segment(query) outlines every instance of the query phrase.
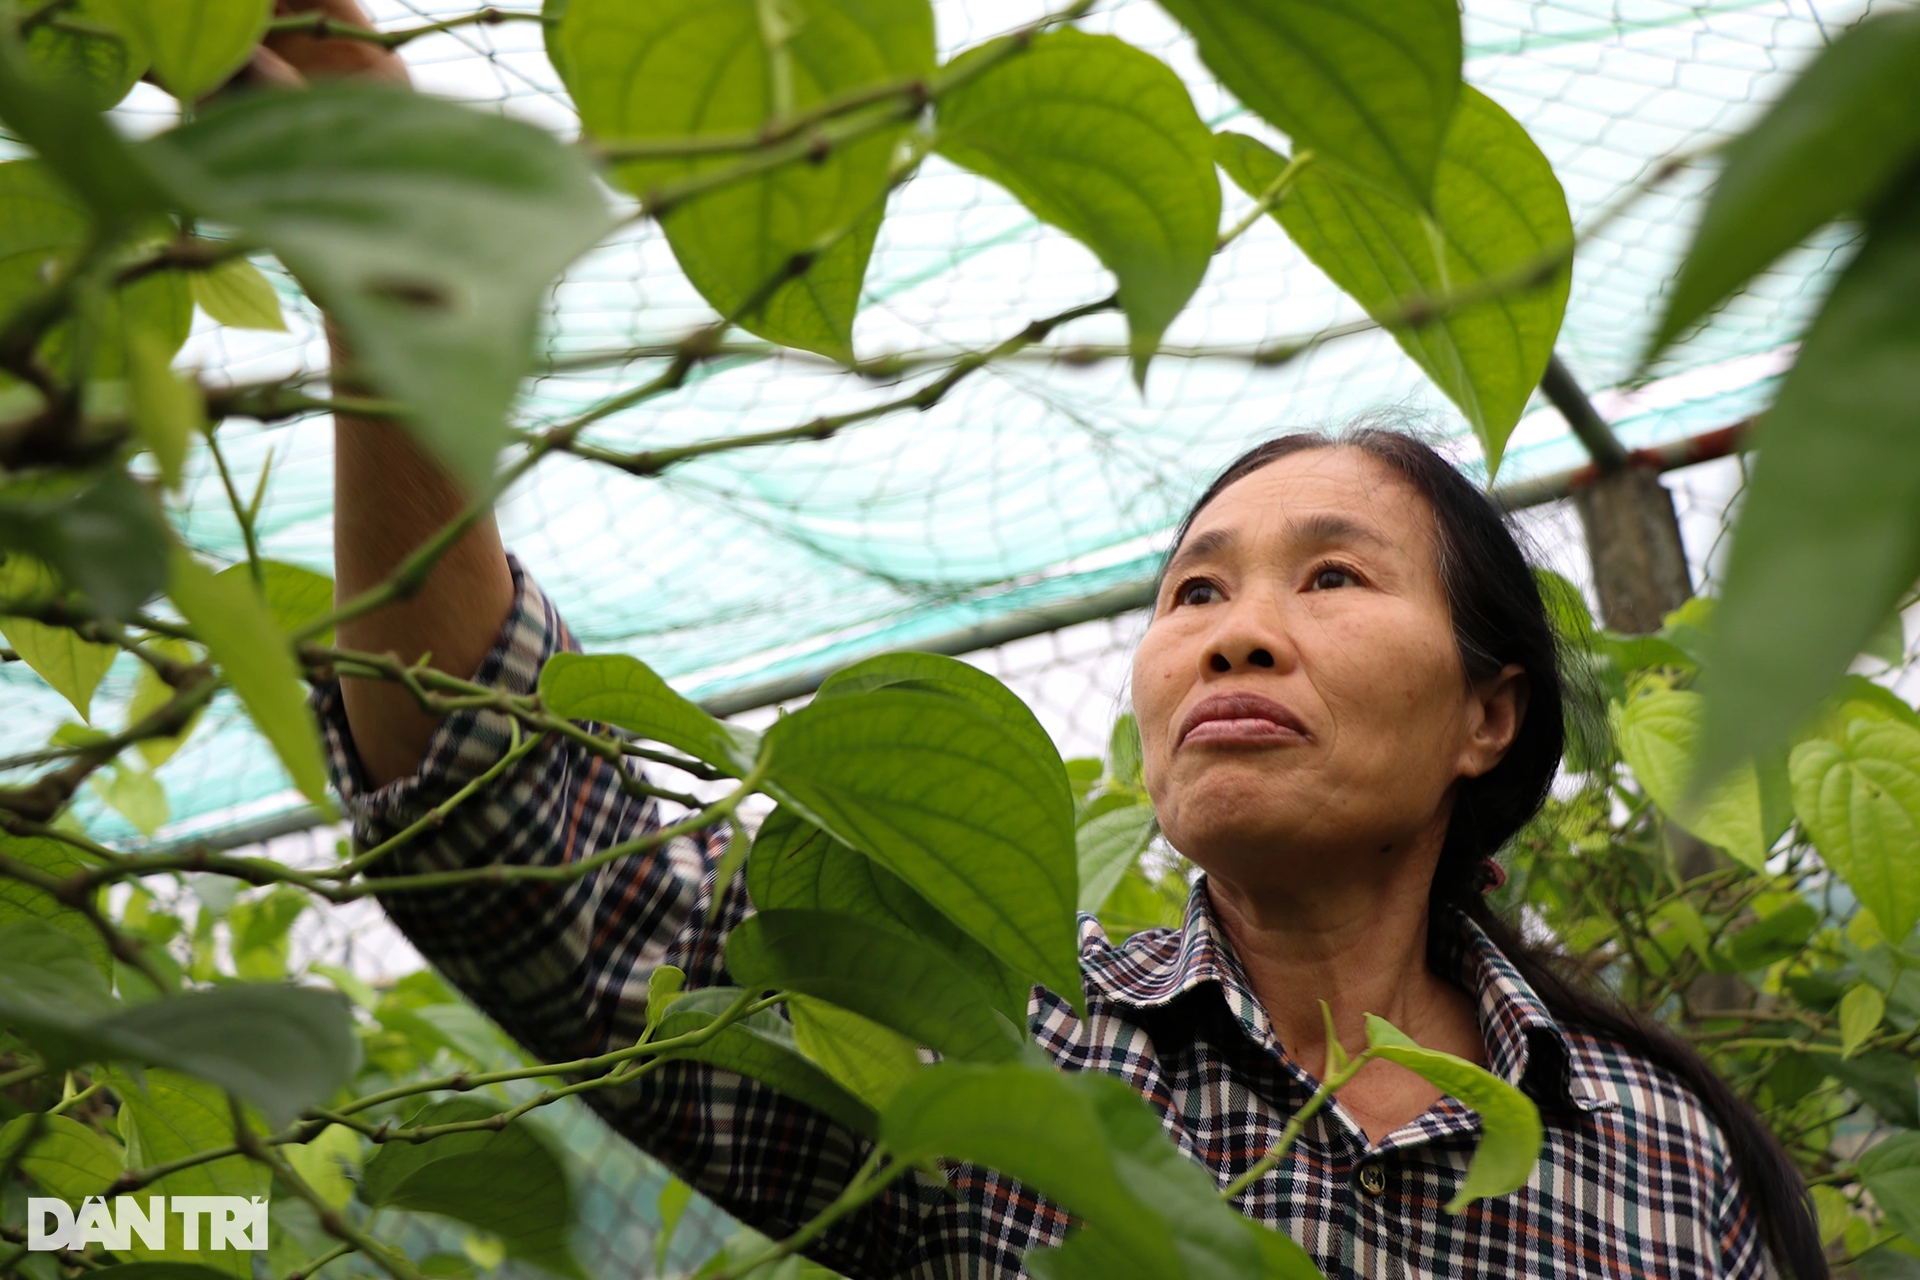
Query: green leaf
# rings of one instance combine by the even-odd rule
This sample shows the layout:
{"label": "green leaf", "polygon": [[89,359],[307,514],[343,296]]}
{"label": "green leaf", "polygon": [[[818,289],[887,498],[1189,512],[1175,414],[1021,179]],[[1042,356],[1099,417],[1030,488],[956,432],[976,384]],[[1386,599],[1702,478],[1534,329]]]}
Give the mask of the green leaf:
{"label": "green leaf", "polygon": [[280,1151],[299,1175],[334,1209],[343,1209],[354,1196],[356,1184],[353,1176],[360,1168],[361,1138],[352,1130],[342,1125],[331,1125],[307,1143],[282,1145]]}
{"label": "green leaf", "polygon": [[1144,750],[1136,718],[1132,712],[1126,712],[1117,718],[1110,732],[1107,763],[1107,775],[1113,783],[1121,787],[1138,790],[1144,787]]}
{"label": "green leaf", "polygon": [[[547,1139],[531,1126],[517,1120],[500,1129],[455,1133],[420,1143],[386,1143],[366,1163],[359,1196],[371,1207],[394,1207],[445,1215],[489,1231],[502,1241],[509,1256],[524,1259],[562,1276],[585,1277],[566,1240],[575,1216],[574,1200],[563,1161]],[[500,1114],[501,1106],[469,1095],[430,1104],[407,1118],[409,1128],[481,1120]]]}
{"label": "green leaf", "polygon": [[236,903],[227,916],[232,933],[233,957],[237,974],[248,981],[277,982],[288,977],[287,963],[290,952],[289,932],[295,922],[314,901],[306,893],[290,886],[280,886],[263,896]]}
{"label": "green leaf", "polygon": [[1503,1195],[1525,1186],[1538,1163],[1543,1131],[1537,1108],[1521,1091],[1482,1068],[1450,1054],[1419,1047],[1383,1019],[1367,1014],[1370,1051],[1373,1055],[1408,1068],[1475,1111],[1481,1119],[1482,1135],[1463,1182],[1445,1208],[1449,1213],[1461,1213],[1473,1199]]}
{"label": "green leaf", "polygon": [[1128,1085],[1100,1072],[1069,1073],[1044,1065],[942,1063],[923,1072],[899,1091],[885,1113],[882,1137],[889,1149],[903,1160],[942,1158],[970,1161],[1001,1171],[1061,1204],[1098,1236],[1079,1250],[1097,1250],[1105,1258],[1125,1261],[1127,1274],[1162,1276],[1258,1276],[1261,1272],[1261,1246],[1219,1196],[1213,1177],[1174,1148],[1151,1107]]}
{"label": "green leaf", "polygon": [[88,85],[65,78],[44,78],[20,45],[10,23],[0,35],[0,118],[20,140],[33,148],[48,166],[102,222],[118,227],[166,213],[172,204],[142,160],[93,106],[98,93]]}
{"label": "green leaf", "polygon": [[[70,628],[43,624],[28,617],[0,617],[0,635],[19,655],[21,660],[60,694],[87,720],[93,692],[118,655],[117,647],[84,641]],[[45,565],[28,555],[0,553],[0,600],[38,603],[51,601],[60,595],[59,583]]]}
{"label": "green leaf", "polygon": [[[1209,136],[1180,77],[1158,59],[1113,36],[1063,29],[1032,38],[1025,51],[1008,57],[939,100],[936,145],[942,156],[1009,189],[1038,217],[1086,244],[1118,278],[1120,304],[1127,316],[1136,381],[1140,381],[1165,329],[1185,305],[1205,274],[1219,236],[1219,182],[1208,159]],[[963,74],[971,63],[1004,53],[990,43],[956,57],[949,71]]]}
{"label": "green leaf", "polygon": [[[227,1096],[219,1086],[165,1070],[147,1070],[138,1080],[116,1068],[107,1078],[121,1102],[118,1120],[132,1167],[152,1167],[233,1143],[233,1119]],[[268,1196],[271,1176],[265,1167],[238,1155],[180,1169],[144,1188],[141,1195],[201,1195]],[[181,1230],[169,1229],[165,1250],[148,1250],[136,1237],[128,1253],[138,1259],[196,1263],[237,1280],[251,1280],[253,1254],[231,1250],[212,1250],[206,1233],[200,1235],[201,1249],[187,1250]]]}
{"label": "green leaf", "polygon": [[146,151],[194,208],[269,248],[347,333],[372,383],[410,408],[405,425],[472,487],[485,483],[504,435],[506,411],[530,363],[536,316],[557,273],[607,231],[609,216],[582,154],[534,126],[407,91],[361,84],[320,87],[298,94],[262,94],[236,100],[146,144]]}
{"label": "green leaf", "polygon": [[748,894],[758,909],[813,909],[842,913],[921,940],[947,953],[964,970],[990,989],[994,1006],[1016,1026],[1025,1026],[1033,985],[1006,966],[893,873],[781,805],[762,822],[748,866]]}
{"label": "green leaf", "polygon": [[93,608],[110,617],[125,618],[155,593],[166,580],[168,536],[151,495],[118,468],[95,473],[44,473],[0,485],[0,549],[23,550],[48,565],[63,580],[86,595]]}
{"label": "green leaf", "polygon": [[[927,0],[794,0],[778,5],[753,0],[663,0],[638,6],[624,0],[570,0],[555,41],[586,134],[608,143],[758,132],[779,117],[876,84],[931,77],[935,63],[933,18]],[[799,278],[780,286],[741,326],[767,340],[851,360],[851,330],[896,147],[907,129],[901,124],[835,149],[818,163],[800,163],[705,194],[667,213],[662,225],[686,277],[719,312],[731,315],[788,269],[790,261],[846,227],[855,227]],[[639,196],[702,172],[739,165],[737,155],[615,164],[614,179]],[[778,101],[782,85],[791,88],[788,103]]]}
{"label": "green leaf", "polygon": [[90,783],[103,802],[120,814],[145,836],[151,837],[167,822],[170,812],[166,791],[153,775],[117,761],[110,769],[93,774]]}
{"label": "green leaf", "polygon": [[[1517,121],[1485,95],[1467,87],[1445,137],[1433,188],[1431,213],[1316,161],[1298,171],[1288,195],[1272,214],[1310,259],[1378,321],[1393,318],[1412,299],[1441,296],[1520,269],[1546,251],[1571,244],[1572,226],[1563,190],[1543,154]],[[1564,267],[1536,287],[1511,290],[1423,326],[1391,325],[1395,340],[1460,409],[1481,440],[1491,476],[1497,471],[1506,441],[1543,374],[1565,311],[1571,275]],[[1252,195],[1265,191],[1283,169],[1285,160],[1254,139],[1223,133],[1216,154],[1231,177]]]}
{"label": "green leaf", "polygon": [[[657,1205],[660,1222],[654,1250],[655,1274],[667,1275],[667,1254],[682,1216],[693,1195],[693,1190],[688,1184],[676,1177],[670,1177],[659,1193]],[[550,6],[555,0],[546,0]]]}
{"label": "green leaf", "polygon": [[189,278],[194,301],[213,320],[233,328],[285,332],[287,327],[279,298],[271,283],[257,266],[242,258],[232,258],[206,271],[192,273]]}
{"label": "green leaf", "polygon": [[90,1043],[76,1031],[92,1019],[111,1012],[116,1006],[97,960],[75,935],[39,916],[18,916],[0,923],[0,1024],[33,1043],[51,1060],[63,1066],[82,1059]]}
{"label": "green leaf", "polygon": [[781,801],[901,877],[933,905],[1011,967],[1081,1004],[1075,917],[1077,891],[1071,805],[1058,778],[1035,776],[1019,737],[982,711],[955,698],[917,690],[889,688],[819,700],[777,722],[765,735],[772,762],[768,786]]}
{"label": "green leaf", "polygon": [[247,579],[235,576],[219,577],[182,549],[175,548],[169,594],[234,689],[258,730],[266,737],[304,797],[324,810],[330,810],[326,776],[316,723],[306,703],[296,663],[286,637],[275,625],[268,607]]}
{"label": "green leaf", "polygon": [[1885,1014],[1886,1002],[1881,992],[1869,983],[1855,983],[1842,997],[1838,1009],[1843,1056],[1853,1057],[1878,1028]]}
{"label": "green leaf", "polygon": [[50,22],[38,23],[24,41],[25,58],[42,78],[65,82],[78,88],[83,102],[102,113],[120,102],[149,65],[143,46],[119,25],[119,7],[111,0],[77,0],[60,11],[62,15],[95,30],[82,30]]}
{"label": "green leaf", "polygon": [[1101,813],[1080,826],[1076,833],[1078,869],[1080,884],[1078,907],[1080,912],[1097,914],[1104,906],[1126,872],[1148,847],[1156,829],[1154,812],[1149,804],[1135,804]]}
{"label": "green leaf", "polygon": [[1769,750],[1792,735],[1834,686],[1920,570],[1920,337],[1920,215],[1920,200],[1911,187],[1870,224],[1866,243],[1832,289],[1765,419],[1760,452],[1735,531],[1702,686],[1710,700],[1700,768],[1709,777],[1743,753]]}
{"label": "green leaf", "polygon": [[1829,868],[1845,881],[1890,939],[1904,939],[1920,919],[1920,862],[1914,855],[1920,844],[1920,730],[1892,721],[1855,720],[1848,724],[1844,746],[1819,737],[1800,744],[1790,756],[1795,809]]}
{"label": "green leaf", "polygon": [[1802,72],[1759,121],[1723,149],[1724,164],[1649,348],[1649,360],[1726,296],[1826,222],[1864,212],[1920,150],[1920,13],[1908,11],[1871,16],[1848,29]]}
{"label": "green leaf", "polygon": [[1820,924],[1820,917],[1813,907],[1803,901],[1795,900],[1730,935],[1723,946],[1734,972],[1750,972],[1765,968],[1797,954],[1809,941]]}
{"label": "green leaf", "polygon": [[[700,1061],[756,1079],[860,1133],[874,1134],[880,1126],[874,1110],[847,1090],[799,1051],[789,1025],[769,1009],[729,1026],[701,1045],[668,1051],[663,1057]],[[704,1029],[732,1004],[741,992],[733,988],[706,988],[684,995],[671,1006],[656,1032],[655,1041],[663,1041]]]}
{"label": "green leaf", "polygon": [[[51,894],[11,877],[0,877],[0,927],[21,918],[33,918],[64,932],[78,946],[104,980],[112,979],[111,957],[104,940],[82,912],[55,899]],[[90,868],[73,846],[47,837],[14,837],[0,834],[0,856],[58,877],[67,877]]]}
{"label": "green leaf", "polygon": [[1324,1276],[1305,1249],[1291,1237],[1264,1225],[1247,1220],[1246,1225],[1261,1251],[1263,1265],[1262,1280],[1324,1280]]}
{"label": "green leaf", "polygon": [[569,719],[598,721],[680,750],[721,769],[750,771],[759,752],[759,734],[723,723],[679,694],[640,660],[624,655],[592,655],[557,653],[547,661],[539,676],[539,694],[547,709]]}
{"label": "green leaf", "polygon": [[[334,606],[334,581],[325,575],[297,565],[273,560],[261,560],[260,565],[260,591],[274,625],[282,631],[291,633],[330,613]],[[246,563],[239,563],[217,572],[216,578],[252,581],[252,570]],[[330,644],[332,634],[331,629],[316,637],[317,643]]]}
{"label": "green leaf", "polygon": [[1030,707],[999,679],[959,659],[931,653],[905,652],[879,655],[854,664],[831,675],[816,693],[815,698],[893,687],[913,689],[956,697],[981,709],[1022,742],[1035,763],[1036,773],[1051,782],[1058,782],[1070,800],[1072,792],[1055,744]]}
{"label": "green leaf", "polygon": [[763,909],[734,928],[726,944],[727,970],[747,988],[792,990],[822,999],[893,1029],[956,1060],[1001,1061],[1017,1056],[1024,1035],[993,1007],[990,993],[946,953],[912,936],[887,930],[852,915],[817,910]]}
{"label": "green leaf", "polygon": [[162,337],[142,327],[129,325],[126,338],[129,409],[140,438],[153,455],[165,488],[178,491],[189,439],[204,422],[205,414],[197,383],[175,374],[171,367],[172,346]]}
{"label": "green leaf", "polygon": [[1792,815],[1770,812],[1763,802],[1761,775],[1751,761],[1743,763],[1699,797],[1692,795],[1691,773],[1705,709],[1701,695],[1683,690],[1659,690],[1632,698],[1622,707],[1615,703],[1611,719],[1618,748],[1644,790],[1669,817],[1701,839],[1724,850],[1744,865],[1758,872]]}
{"label": "green leaf", "polygon": [[39,294],[46,286],[47,274],[65,268],[85,242],[91,227],[87,212],[70,190],[60,183],[42,161],[30,159],[0,163],[0,318],[9,318],[22,302]]}
{"label": "green leaf", "polygon": [[650,1033],[657,1025],[667,1010],[683,994],[686,974],[679,967],[663,963],[649,973],[647,987],[647,1028]]}
{"label": "green leaf", "polygon": [[[167,704],[178,691],[161,679],[149,664],[140,663],[136,677],[134,692],[126,707],[126,725],[131,727]],[[183,729],[175,736],[143,739],[135,746],[150,769],[157,769],[175,754],[199,722],[203,708],[194,712]],[[143,642],[148,648],[177,661],[195,665],[201,660],[201,654],[189,643],[169,637],[152,637]]]}
{"label": "green leaf", "polygon": [[1920,1128],[1920,1092],[1916,1092],[1916,1071],[1914,1062],[1904,1054],[1890,1050],[1881,1050],[1846,1059],[1830,1054],[1812,1055],[1827,1074],[1854,1092],[1884,1120],[1889,1124],[1909,1129]]}
{"label": "green leaf", "polygon": [[18,1147],[33,1132],[37,1118],[40,1134],[17,1160],[20,1168],[37,1184],[40,1191],[76,1206],[87,1197],[102,1195],[124,1169],[124,1153],[117,1145],[93,1129],[65,1116],[24,1114],[13,1119],[0,1129],[0,1163],[12,1160]]}
{"label": "green leaf", "polygon": [[1874,1198],[1874,1202],[1896,1230],[1912,1239],[1920,1239],[1920,1133],[1905,1132],[1895,1134],[1876,1144],[1860,1155],[1857,1162],[1862,1181]]}
{"label": "green leaf", "polygon": [[1195,36],[1204,62],[1239,101],[1286,133],[1295,146],[1416,206],[1429,206],[1451,120],[1462,91],[1460,14],[1452,0],[1356,0],[1332,6],[1309,0],[1164,0],[1163,6]]}
{"label": "green leaf", "polygon": [[141,0],[114,0],[120,12],[120,23],[140,40],[150,57],[155,78],[172,95],[190,105],[223,84],[249,58],[265,32],[273,8],[271,0]]}
{"label": "green leaf", "polygon": [[879,1110],[923,1067],[914,1042],[888,1028],[848,1010],[798,994],[787,1001],[795,1041],[801,1051],[853,1094]]}

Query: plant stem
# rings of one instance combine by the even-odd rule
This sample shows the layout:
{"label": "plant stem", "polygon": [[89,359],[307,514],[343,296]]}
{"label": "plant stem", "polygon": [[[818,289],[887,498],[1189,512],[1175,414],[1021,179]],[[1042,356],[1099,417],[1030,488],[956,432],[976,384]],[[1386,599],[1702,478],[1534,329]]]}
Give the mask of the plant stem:
{"label": "plant stem", "polygon": [[816,1240],[833,1224],[873,1199],[901,1176],[910,1171],[911,1165],[898,1161],[883,1165],[886,1156],[885,1147],[876,1146],[867,1160],[839,1196],[828,1206],[794,1233],[734,1271],[717,1273],[711,1280],[739,1280],[752,1272],[797,1253]]}
{"label": "plant stem", "polygon": [[545,741],[545,735],[522,737],[520,723],[510,720],[512,739],[510,749],[494,764],[447,799],[400,832],[333,870],[322,873],[325,877],[345,880],[364,871],[393,852],[404,847],[425,832],[442,825],[450,813],[496,780],[515,763]]}
{"label": "plant stem", "polygon": [[264,580],[255,528],[247,505],[242,499],[218,442],[217,431],[210,425],[204,434],[230,505],[241,532],[247,563],[256,586],[264,587]]}
{"label": "plant stem", "polygon": [[1308,1122],[1337,1090],[1345,1086],[1372,1057],[1372,1051],[1368,1050],[1352,1058],[1344,1069],[1333,1073],[1289,1121],[1274,1146],[1263,1157],[1219,1191],[1221,1200],[1232,1200],[1279,1165]]}

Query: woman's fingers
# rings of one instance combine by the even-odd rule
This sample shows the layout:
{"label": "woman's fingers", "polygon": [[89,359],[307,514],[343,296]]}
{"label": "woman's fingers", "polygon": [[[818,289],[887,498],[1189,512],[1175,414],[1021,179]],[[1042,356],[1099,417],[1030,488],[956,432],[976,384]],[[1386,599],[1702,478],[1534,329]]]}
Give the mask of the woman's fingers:
{"label": "woman's fingers", "polygon": [[[411,82],[404,61],[394,52],[373,41],[347,36],[284,33],[269,35],[262,47],[309,81],[354,78],[376,80],[405,85]],[[283,17],[307,13],[321,13],[328,21],[346,27],[371,29],[374,25],[357,0],[276,0],[276,14]]]}

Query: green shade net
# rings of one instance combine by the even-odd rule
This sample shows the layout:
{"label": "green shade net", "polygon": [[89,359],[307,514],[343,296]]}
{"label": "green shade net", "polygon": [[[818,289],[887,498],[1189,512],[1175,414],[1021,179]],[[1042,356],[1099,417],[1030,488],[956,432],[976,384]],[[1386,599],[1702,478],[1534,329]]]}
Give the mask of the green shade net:
{"label": "green shade net", "polygon": [[[1461,419],[1384,334],[1333,341],[1280,368],[1229,356],[1157,359],[1143,398],[1119,361],[1010,360],[973,376],[932,410],[884,417],[823,441],[716,455],[644,481],[568,457],[548,460],[500,508],[504,534],[591,649],[635,653],[695,696],[710,696],[1107,590],[1146,575],[1185,504],[1218,466],[1252,442],[1290,428],[1333,428],[1382,410],[1438,438],[1471,471],[1480,456]],[[1519,117],[1553,161],[1580,225],[1675,153],[1699,149],[1744,127],[1830,35],[1865,11],[1857,2],[1685,4],[1668,0],[1468,0],[1466,77]],[[1642,198],[1581,246],[1559,351],[1631,448],[1737,422],[1765,406],[1796,335],[1852,241],[1834,228],[1780,261],[1632,391],[1622,391],[1712,175],[1696,166]],[[935,159],[894,198],[874,255],[855,343],[861,355],[975,348],[1114,287],[1089,251],[1032,219],[1008,194]],[[615,449],[649,448],[796,424],[909,392],[938,368],[883,386],[804,356],[748,353],[703,366],[684,391],[598,422],[586,438]],[[644,225],[578,263],[557,291],[544,342],[555,359],[671,342],[712,315],[678,272],[662,236]],[[1165,341],[1172,347],[1243,348],[1305,334],[1359,315],[1267,219],[1222,254]],[[160,840],[212,832],[298,807],[272,755],[224,700],[162,772],[173,815]],[[326,571],[330,557],[330,423],[319,418],[271,428],[230,422],[220,436],[243,489],[273,460],[260,531],[266,554]],[[418,85],[574,132],[572,112],[541,50],[539,23],[460,28],[408,48]],[[218,378],[253,380],[325,362],[313,311],[281,277],[294,334],[248,334],[203,326],[182,358]],[[1219,89],[1170,20],[1145,0],[1122,0],[1086,21],[1161,55],[1189,82],[1203,118],[1282,143]],[[549,425],[659,370],[658,358],[632,358],[536,379],[519,410],[523,426]],[[243,555],[238,530],[209,459],[194,457],[182,499],[184,528],[193,545],[222,560]],[[72,711],[18,664],[6,664],[1,752],[31,751]],[[1513,435],[1501,482],[1579,465],[1585,455],[1542,401]],[[1039,4],[938,0],[940,43],[949,52],[1039,15]],[[1099,315],[1059,330],[1053,347],[1125,343],[1120,318]],[[117,728],[134,672],[123,658],[96,698],[95,723]],[[374,7],[388,27],[466,11],[466,4]],[[97,835],[127,839],[131,829],[89,795],[80,811]],[[154,128],[165,101],[139,91],[122,110],[132,128]],[[1227,221],[1248,203],[1228,184]]]}

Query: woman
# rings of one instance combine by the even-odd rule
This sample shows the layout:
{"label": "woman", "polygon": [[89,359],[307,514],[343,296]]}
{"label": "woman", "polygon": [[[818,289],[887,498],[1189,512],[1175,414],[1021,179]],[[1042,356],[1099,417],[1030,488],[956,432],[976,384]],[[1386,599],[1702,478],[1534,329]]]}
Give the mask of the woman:
{"label": "woman", "polygon": [[[1139,1088],[1181,1148],[1227,1182],[1257,1160],[1312,1091],[1328,1048],[1318,1000],[1327,999],[1343,1046],[1360,1047],[1364,1013],[1380,1013],[1422,1043],[1475,1060],[1530,1092],[1547,1132],[1535,1176],[1518,1192],[1442,1213],[1477,1138],[1474,1116],[1401,1067],[1372,1063],[1314,1120],[1281,1167],[1245,1190],[1241,1210],[1296,1237],[1330,1276],[1764,1276],[1774,1261],[1803,1280],[1827,1274],[1802,1185],[1769,1134],[1699,1059],[1675,1040],[1565,982],[1484,904],[1493,853],[1537,810],[1561,758],[1562,698],[1553,634],[1525,561],[1493,505],[1426,446],[1392,432],[1364,431],[1342,441],[1293,435],[1239,458],[1201,497],[1178,532],[1133,675],[1148,786],[1166,838],[1203,870],[1182,929],[1147,932],[1117,947],[1083,920],[1084,1020],[1056,993],[1036,988],[1029,1008],[1032,1035],[1064,1068],[1109,1071]],[[647,972],[671,962],[696,986],[720,984],[726,931],[751,910],[741,881],[712,883],[720,841],[708,832],[570,882],[392,896],[385,906],[423,952],[520,1041],[548,1061],[584,1056],[636,1037],[644,1025]],[[623,1094],[590,1093],[612,1124],[753,1226],[783,1236],[827,1205],[867,1155],[866,1140],[763,1085],[698,1063],[673,1063]],[[546,657],[571,643],[563,624],[484,523],[458,542],[413,599],[340,626],[343,645],[417,658],[516,692],[529,692]],[[1068,1224],[1060,1210],[990,1170],[960,1166],[944,1185],[911,1181],[832,1229],[811,1253],[850,1276],[1013,1276],[1027,1248],[1060,1241]],[[506,725],[469,711],[433,722],[396,685],[350,681],[318,695],[336,777],[364,841],[384,840],[485,769],[506,749]],[[493,862],[568,863],[655,824],[652,803],[624,794],[606,763],[558,741],[532,754],[386,870],[409,871]],[[371,585],[464,505],[453,484],[391,427],[343,417],[336,427],[336,568],[343,597]],[[308,73],[406,74],[396,59],[366,43],[279,37],[254,71],[284,84]],[[333,16],[364,23],[352,0],[325,0]]]}

